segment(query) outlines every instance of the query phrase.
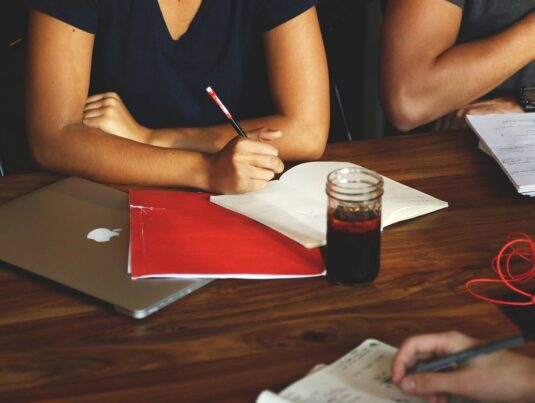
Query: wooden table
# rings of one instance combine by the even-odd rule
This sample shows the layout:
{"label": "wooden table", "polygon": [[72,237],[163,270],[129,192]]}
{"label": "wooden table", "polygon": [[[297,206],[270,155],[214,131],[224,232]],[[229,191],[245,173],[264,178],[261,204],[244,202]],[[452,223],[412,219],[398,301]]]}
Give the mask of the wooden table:
{"label": "wooden table", "polygon": [[[347,287],[330,285],[322,278],[299,280],[218,280],[144,320],[134,320],[116,313],[105,304],[3,264],[0,270],[0,401],[8,402],[33,400],[117,402],[121,401],[252,402],[263,389],[278,391],[302,376],[315,364],[334,360],[368,338],[376,338],[396,346],[407,336],[417,333],[457,329],[477,337],[491,339],[513,335],[517,330],[495,306],[474,299],[464,291],[464,282],[474,277],[491,275],[488,264],[512,231],[524,231],[535,235],[535,200],[518,195],[497,164],[477,149],[477,142],[471,132],[461,132],[415,135],[330,145],[323,159],[355,162],[449,202],[450,208],[389,227],[383,233],[381,272],[374,284]],[[46,174],[0,177],[0,203],[56,180],[57,176]],[[534,346],[524,346],[519,350],[535,356]]]}

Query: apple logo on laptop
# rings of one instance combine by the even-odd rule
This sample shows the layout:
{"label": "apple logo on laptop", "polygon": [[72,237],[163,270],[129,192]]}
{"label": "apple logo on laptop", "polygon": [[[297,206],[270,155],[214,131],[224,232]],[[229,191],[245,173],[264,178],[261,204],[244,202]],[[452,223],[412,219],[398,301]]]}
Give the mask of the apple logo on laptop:
{"label": "apple logo on laptop", "polygon": [[121,228],[111,230],[107,228],[98,228],[91,230],[87,235],[87,239],[90,239],[100,243],[103,242],[109,242],[112,237],[119,236],[122,229],[119,229]]}

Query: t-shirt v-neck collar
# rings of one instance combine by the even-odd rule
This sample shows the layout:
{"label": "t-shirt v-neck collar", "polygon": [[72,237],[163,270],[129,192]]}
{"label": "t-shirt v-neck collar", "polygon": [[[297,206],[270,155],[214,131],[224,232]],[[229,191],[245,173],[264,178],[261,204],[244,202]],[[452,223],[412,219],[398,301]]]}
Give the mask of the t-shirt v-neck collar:
{"label": "t-shirt v-neck collar", "polygon": [[206,6],[207,1],[202,0],[200,5],[187,30],[177,39],[173,38],[165,20],[161,9],[158,0],[151,0],[152,8],[158,27],[160,37],[165,43],[177,45],[187,41],[189,36],[195,36],[195,32],[199,30],[202,23],[203,18],[201,14],[203,13]]}

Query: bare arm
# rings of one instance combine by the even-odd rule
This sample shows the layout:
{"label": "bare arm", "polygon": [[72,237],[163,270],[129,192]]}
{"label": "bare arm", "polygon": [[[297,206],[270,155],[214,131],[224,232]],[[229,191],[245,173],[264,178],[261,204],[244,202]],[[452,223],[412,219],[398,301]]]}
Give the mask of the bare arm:
{"label": "bare arm", "polygon": [[[326,144],[330,120],[329,107],[329,95],[327,63],[315,8],[312,8],[303,14],[265,34],[265,42],[271,87],[278,114],[270,118],[263,126],[281,130],[284,136],[272,143],[281,151],[282,159],[317,159],[322,155]],[[247,127],[260,125],[261,121],[248,123]]]}
{"label": "bare arm", "polygon": [[[281,158],[288,160],[306,160],[319,158],[323,153],[327,138],[329,122],[329,96],[327,64],[315,9],[313,8],[264,34],[268,72],[276,111],[274,115],[239,122],[248,133],[259,128],[271,128],[282,132],[283,136],[273,136],[263,132],[250,133],[250,137],[269,141],[279,150]],[[112,133],[145,143],[159,146],[201,151],[211,153],[219,151],[236,133],[229,124],[196,128],[175,128],[152,130],[141,127],[135,123],[121,104],[116,113],[108,119],[103,117],[88,123]],[[100,113],[94,110],[105,106],[98,96],[89,100],[87,117],[96,116]],[[103,94],[108,100],[116,94]],[[119,126],[118,121],[127,122]]]}
{"label": "bare arm", "polygon": [[531,14],[508,29],[489,38],[455,46],[462,18],[462,9],[444,0],[390,0],[385,15],[382,32],[380,86],[381,96],[387,113],[393,124],[401,130],[407,130],[432,121],[482,97],[516,72],[535,59],[535,14]]}
{"label": "bare arm", "polygon": [[270,145],[242,139],[235,139],[225,146],[219,154],[210,155],[194,152],[155,147],[128,140],[82,124],[83,111],[88,91],[94,36],[39,12],[31,12],[29,28],[27,90],[27,126],[31,150],[37,162],[48,169],[64,173],[78,175],[106,182],[171,186],[185,186],[220,192],[234,193],[262,188],[274,173],[282,171],[282,163],[277,157],[278,151]]}

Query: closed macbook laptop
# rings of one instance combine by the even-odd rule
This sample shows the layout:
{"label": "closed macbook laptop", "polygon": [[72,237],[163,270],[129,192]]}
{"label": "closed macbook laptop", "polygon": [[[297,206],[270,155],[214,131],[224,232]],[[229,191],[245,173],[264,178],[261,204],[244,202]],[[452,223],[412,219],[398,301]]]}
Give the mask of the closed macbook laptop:
{"label": "closed macbook laptop", "polygon": [[129,212],[128,195],[124,192],[80,178],[69,177],[0,205],[0,260],[95,297],[113,305],[117,311],[136,318],[143,318],[167,305],[207,284],[210,280],[132,280],[127,272],[129,243]]}

